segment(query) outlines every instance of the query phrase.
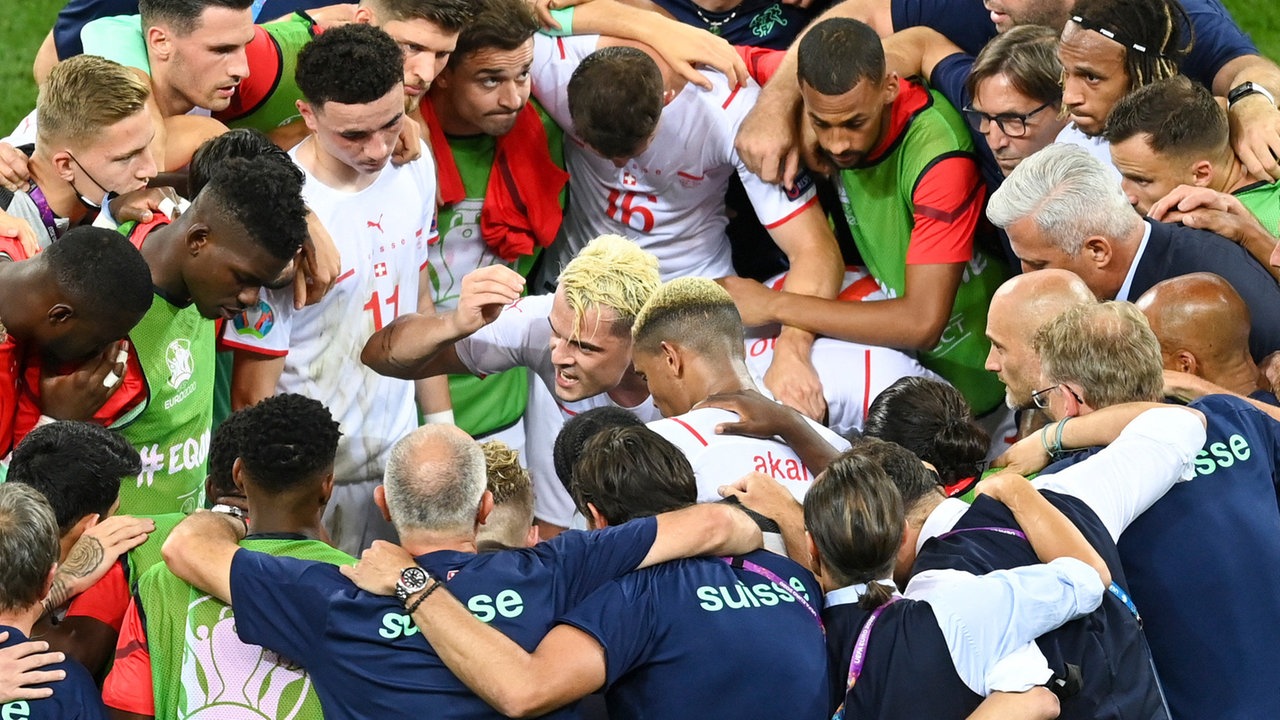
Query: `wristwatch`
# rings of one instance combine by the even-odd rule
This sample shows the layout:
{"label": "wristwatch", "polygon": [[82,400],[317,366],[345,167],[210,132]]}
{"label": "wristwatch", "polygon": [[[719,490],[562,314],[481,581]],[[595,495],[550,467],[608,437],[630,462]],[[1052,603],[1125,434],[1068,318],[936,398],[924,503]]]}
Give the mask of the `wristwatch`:
{"label": "wristwatch", "polygon": [[395,587],[395,594],[402,604],[406,602],[410,596],[426,588],[432,577],[421,566],[413,565],[402,570]]}
{"label": "wristwatch", "polygon": [[1273,106],[1276,104],[1275,97],[1263,86],[1250,81],[1246,81],[1231,89],[1228,94],[1228,107],[1232,106],[1237,102],[1247,96],[1253,94],[1259,94],[1266,98]]}

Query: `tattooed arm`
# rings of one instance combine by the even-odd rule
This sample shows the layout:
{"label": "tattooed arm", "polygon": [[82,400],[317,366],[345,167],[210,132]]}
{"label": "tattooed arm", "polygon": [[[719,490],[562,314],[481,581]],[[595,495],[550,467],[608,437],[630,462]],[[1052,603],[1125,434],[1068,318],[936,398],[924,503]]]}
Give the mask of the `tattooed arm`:
{"label": "tattooed arm", "polygon": [[101,579],[120,556],[141,544],[154,529],[154,523],[151,519],[126,516],[113,516],[90,527],[77,541],[58,568],[49,595],[44,599],[43,604],[46,615],[58,609],[69,600]]}

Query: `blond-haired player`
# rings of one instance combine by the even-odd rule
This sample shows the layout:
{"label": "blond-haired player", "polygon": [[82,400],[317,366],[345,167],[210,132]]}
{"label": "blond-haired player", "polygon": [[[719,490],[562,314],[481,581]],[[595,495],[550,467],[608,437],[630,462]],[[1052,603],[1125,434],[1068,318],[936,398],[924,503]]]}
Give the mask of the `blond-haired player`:
{"label": "blond-haired player", "polygon": [[477,533],[477,544],[480,550],[531,547],[539,542],[538,526],[534,523],[534,492],[531,478],[528,471],[521,465],[519,452],[500,440],[490,440],[479,444],[485,459],[487,479],[487,490],[493,495],[493,508]]}

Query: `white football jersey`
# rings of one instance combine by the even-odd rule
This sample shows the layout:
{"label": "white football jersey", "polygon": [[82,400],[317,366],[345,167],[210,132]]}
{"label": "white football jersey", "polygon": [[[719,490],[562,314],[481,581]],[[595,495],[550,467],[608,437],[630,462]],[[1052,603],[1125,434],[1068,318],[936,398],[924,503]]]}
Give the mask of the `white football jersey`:
{"label": "white football jersey", "polygon": [[709,91],[687,84],[663,110],[654,139],[646,151],[619,168],[584,145],[572,131],[567,98],[568,81],[582,59],[595,51],[599,36],[551,38],[537,34],[532,72],[535,96],[566,132],[566,163],[573,180],[563,226],[556,243],[551,246],[544,273],[551,278],[584,246],[602,233],[628,236],[657,257],[663,281],[685,276],[720,277],[734,274],[726,228],[725,195],[731,174],[738,172],[761,223],[768,227],[780,225],[816,201],[816,193],[806,175],[800,191],[790,194],[778,186],[767,184],[745,168],[732,144],[739,126],[755,102],[760,88],[753,83],[734,89],[726,77],[708,68],[702,70],[715,86]]}
{"label": "white football jersey", "polygon": [[[739,436],[716,434],[715,428],[719,423],[734,422],[739,418],[734,413],[716,408],[700,408],[681,415],[648,423],[648,427],[670,441],[685,454],[693,468],[698,484],[698,502],[719,501],[718,487],[731,484],[752,471],[768,475],[786,487],[798,501],[802,501],[817,473],[811,471],[790,447],[778,441]],[[850,442],[811,420],[810,425],[834,447],[841,452],[850,448]]]}
{"label": "white football jersey", "polygon": [[[427,260],[428,245],[434,238],[436,179],[434,160],[425,145],[420,159],[404,165],[388,164],[370,186],[356,193],[330,189],[307,172],[302,196],[332,237],[341,255],[342,271],[333,289],[317,304],[295,311],[292,290],[263,290],[259,304],[225,325],[224,344],[260,354],[286,356],[285,368],[277,386],[277,393],[297,393],[324,402],[342,428],[335,466],[337,482],[381,479],[388,453],[395,442],[418,426],[413,382],[381,376],[360,362],[362,348],[370,336],[400,315],[417,311],[420,273]],[[290,153],[296,162],[299,145]]]}

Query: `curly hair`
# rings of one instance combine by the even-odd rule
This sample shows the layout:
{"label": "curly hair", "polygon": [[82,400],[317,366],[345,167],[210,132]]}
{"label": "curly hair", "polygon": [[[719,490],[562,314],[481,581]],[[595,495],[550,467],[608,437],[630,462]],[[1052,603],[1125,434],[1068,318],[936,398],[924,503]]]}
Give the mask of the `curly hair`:
{"label": "curly hair", "polygon": [[241,495],[232,478],[232,471],[235,460],[240,457],[242,448],[246,443],[246,422],[248,407],[230,414],[213,433],[208,458],[207,478],[214,496],[236,496]]}
{"label": "curly hair", "polygon": [[7,481],[27,484],[42,493],[52,507],[60,531],[65,534],[83,517],[95,513],[105,517],[118,497],[122,478],[136,476],[141,470],[141,460],[138,452],[121,436],[95,424],[75,421],[60,421],[37,428],[27,435],[14,450]]}
{"label": "curly hair", "polygon": [[267,398],[246,410],[241,430],[243,434],[239,455],[244,469],[251,477],[255,485],[273,493],[280,493],[312,480],[332,467],[341,431],[327,408],[319,401],[290,393]]}
{"label": "curly hair", "polygon": [[258,130],[250,128],[236,128],[206,141],[199,146],[193,156],[189,165],[188,184],[189,196],[193,197],[199,193],[219,166],[230,158],[253,158],[261,156],[277,160],[297,173],[300,182],[305,182],[305,177],[302,171],[292,160],[287,153]]}
{"label": "curly hair", "polygon": [[325,32],[305,46],[297,58],[296,83],[306,101],[317,108],[329,101],[351,105],[371,103],[385,96],[403,80],[404,56],[394,40],[383,31],[369,25],[356,23],[339,27]]}
{"label": "curly hair", "polygon": [[642,426],[644,423],[630,411],[614,406],[605,406],[588,410],[569,419],[562,428],[556,438],[553,449],[553,457],[556,474],[566,491],[572,493],[573,468],[581,456],[585,445],[593,436],[603,430],[616,427]]}
{"label": "curly hair", "polygon": [[198,204],[207,199],[229,220],[239,223],[252,241],[277,259],[288,260],[294,257],[307,238],[306,208],[301,195],[302,181],[295,168],[270,155],[251,158],[229,158],[219,165],[197,199]]}
{"label": "curly hair", "polygon": [[133,316],[136,322],[149,310],[153,299],[153,287],[149,266],[135,247],[119,233],[102,228],[83,226],[70,229],[58,242],[52,244],[37,257],[48,266],[58,287],[69,299],[86,309],[101,312],[108,310]]}

